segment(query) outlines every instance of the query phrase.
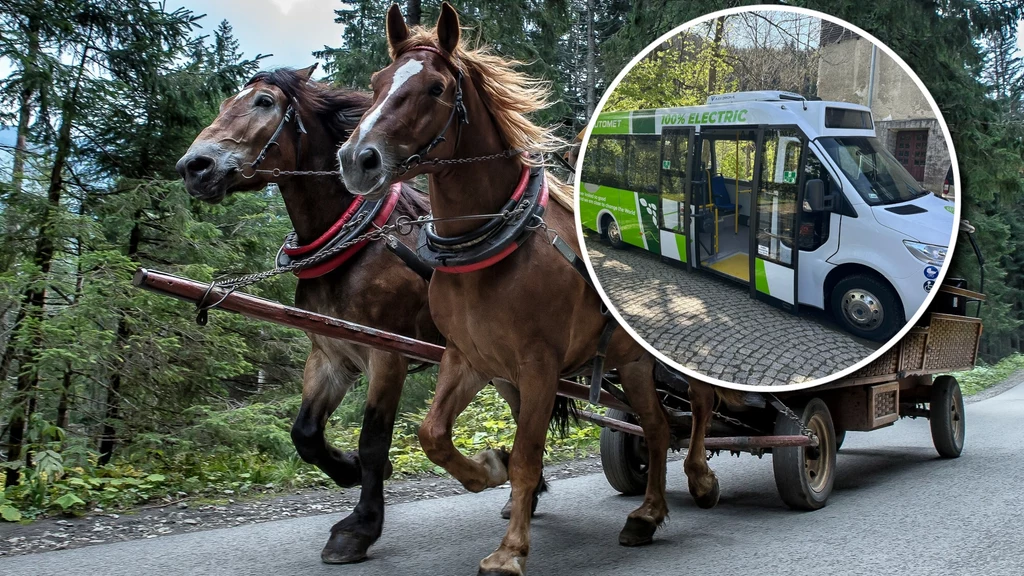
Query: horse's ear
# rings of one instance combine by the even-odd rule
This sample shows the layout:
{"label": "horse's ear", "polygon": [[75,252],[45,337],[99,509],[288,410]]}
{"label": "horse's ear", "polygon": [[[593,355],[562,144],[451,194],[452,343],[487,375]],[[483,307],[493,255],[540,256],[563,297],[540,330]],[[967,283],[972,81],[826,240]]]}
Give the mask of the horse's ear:
{"label": "horse's ear", "polygon": [[436,31],[440,47],[449,54],[453,54],[458,45],[460,34],[460,28],[459,19],[456,11],[448,2],[444,2],[441,9],[441,13],[438,20]]}
{"label": "horse's ear", "polygon": [[410,33],[398,4],[393,4],[388,11],[386,21],[386,26],[387,38],[394,54],[394,48],[409,38]]}
{"label": "horse's ear", "polygon": [[296,70],[296,75],[307,82],[311,79],[312,75],[317,68],[319,64],[315,63],[308,67],[302,69]]}

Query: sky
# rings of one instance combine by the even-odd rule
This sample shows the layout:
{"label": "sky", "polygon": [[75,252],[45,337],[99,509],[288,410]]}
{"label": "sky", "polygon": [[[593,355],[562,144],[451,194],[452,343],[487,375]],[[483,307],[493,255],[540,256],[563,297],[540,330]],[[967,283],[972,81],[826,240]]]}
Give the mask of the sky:
{"label": "sky", "polygon": [[168,11],[181,6],[199,15],[206,14],[199,22],[202,26],[201,34],[211,34],[221,20],[227,19],[232,26],[244,56],[251,58],[259,53],[275,55],[262,61],[262,68],[293,67],[306,67],[313,63],[312,51],[322,49],[325,45],[336,47],[341,44],[342,26],[334,22],[334,9],[341,7],[341,0],[165,0]]}

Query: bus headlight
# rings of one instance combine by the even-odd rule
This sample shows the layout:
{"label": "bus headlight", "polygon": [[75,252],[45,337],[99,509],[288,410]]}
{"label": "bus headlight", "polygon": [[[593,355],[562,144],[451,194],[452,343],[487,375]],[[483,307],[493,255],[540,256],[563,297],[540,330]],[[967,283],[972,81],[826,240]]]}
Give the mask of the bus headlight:
{"label": "bus headlight", "polygon": [[903,243],[911,254],[923,263],[941,266],[946,256],[947,250],[946,246],[928,244],[906,240]]}

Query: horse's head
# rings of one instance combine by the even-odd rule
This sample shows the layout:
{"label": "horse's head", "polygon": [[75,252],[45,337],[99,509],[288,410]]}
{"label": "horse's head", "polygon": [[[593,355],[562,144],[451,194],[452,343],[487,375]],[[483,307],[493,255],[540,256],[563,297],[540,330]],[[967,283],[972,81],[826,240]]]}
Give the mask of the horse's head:
{"label": "horse's head", "polygon": [[405,170],[410,159],[430,157],[447,158],[454,154],[458,124],[464,120],[465,110],[461,103],[461,91],[468,89],[469,79],[460,68],[457,55],[460,33],[458,15],[449,4],[443,3],[436,30],[428,35],[423,29],[409,30],[397,5],[391,7],[387,15],[387,35],[393,62],[372,77],[373,103],[349,139],[337,152],[346,187],[353,193],[375,198],[383,195],[396,177],[404,179],[432,170],[429,165],[417,165]]}
{"label": "horse's head", "polygon": [[270,181],[269,175],[252,170],[252,163],[265,151],[265,157],[259,164],[260,169],[293,170],[297,168],[300,133],[303,129],[294,95],[285,92],[296,85],[308,83],[315,66],[296,71],[280,70],[272,73],[262,72],[253,77],[238,94],[229,97],[222,102],[217,119],[199,134],[186,153],[175,165],[191,195],[208,202],[220,202],[227,194],[238,191],[252,191],[264,188]]}

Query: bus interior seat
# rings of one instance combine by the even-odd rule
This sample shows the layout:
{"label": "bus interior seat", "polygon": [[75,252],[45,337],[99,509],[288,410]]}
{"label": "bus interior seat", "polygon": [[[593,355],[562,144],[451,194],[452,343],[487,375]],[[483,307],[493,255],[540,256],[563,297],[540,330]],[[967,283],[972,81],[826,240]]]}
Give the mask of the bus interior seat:
{"label": "bus interior seat", "polygon": [[718,209],[731,213],[737,209],[737,205],[733,203],[726,188],[724,177],[721,174],[711,177],[711,187],[713,202]]}

